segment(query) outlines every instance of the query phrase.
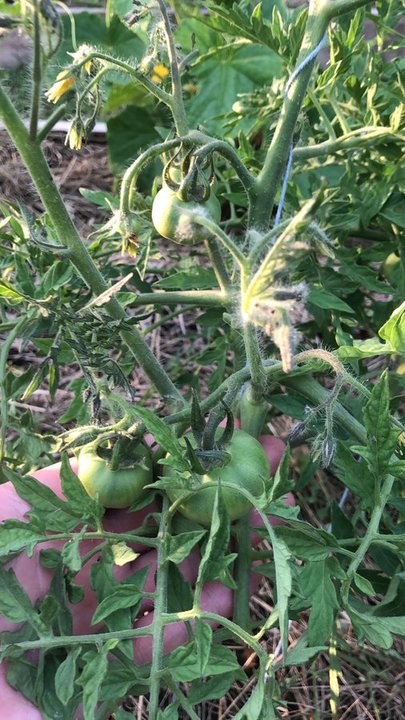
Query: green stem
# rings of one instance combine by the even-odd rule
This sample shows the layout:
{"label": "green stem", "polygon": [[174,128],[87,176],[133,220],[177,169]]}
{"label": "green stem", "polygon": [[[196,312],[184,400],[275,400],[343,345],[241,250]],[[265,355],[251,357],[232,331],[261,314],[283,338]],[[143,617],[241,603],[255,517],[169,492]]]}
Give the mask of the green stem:
{"label": "green stem", "polygon": [[37,143],[40,144],[43,142],[56,124],[64,115],[68,104],[64,103],[59,105],[49,117],[37,135]]}
{"label": "green stem", "polygon": [[248,514],[239,520],[236,526],[237,549],[236,574],[236,588],[234,596],[234,608],[233,619],[240,627],[246,630],[250,630],[250,622],[249,603],[250,593],[249,584],[251,565],[250,551],[251,547],[249,532],[250,532],[250,515]]}
{"label": "green stem", "polygon": [[322,107],[321,103],[318,99],[315,92],[308,91],[308,96],[314,106],[318,112],[320,118],[323,122],[326,129],[329,135],[329,138],[331,141],[336,140],[336,134],[334,130],[333,126],[329,119],[327,114]]}
{"label": "green stem", "polygon": [[31,641],[23,641],[19,643],[11,643],[4,645],[0,645],[0,654],[10,647],[19,648],[24,651],[44,648],[48,649],[62,647],[69,647],[77,645],[93,645],[105,642],[112,639],[121,640],[133,639],[137,637],[147,636],[152,634],[150,626],[140,628],[94,634],[67,636],[49,637]]}
{"label": "green stem", "polygon": [[[76,645],[97,644],[105,642],[111,639],[124,640],[144,636],[153,635],[153,624],[140,628],[93,634],[69,636],[48,637],[30,641],[24,641],[0,646],[0,654],[10,647],[19,648],[24,651],[29,651],[35,649],[47,648],[68,647]],[[212,612],[191,610],[177,613],[163,614],[161,618],[164,625],[180,622],[186,622],[198,618],[213,622],[226,628],[233,635],[255,650],[261,662],[267,663],[267,655],[260,644],[247,632],[230,620]]]}
{"label": "green stem", "polygon": [[131,76],[134,77],[152,94],[172,110],[173,100],[172,95],[164,90],[154,83],[141,72],[128,63],[105,53],[94,51],[89,54],[80,62],[70,67],[75,70],[77,70],[83,65],[93,60],[97,59],[103,61],[109,65],[116,66]]}
{"label": "green stem", "polygon": [[0,465],[3,461],[5,450],[6,435],[8,430],[8,400],[5,387],[7,370],[7,360],[10,349],[13,343],[19,336],[25,325],[30,323],[30,317],[25,317],[20,319],[11,330],[1,346],[0,355],[0,388],[1,398],[0,407],[1,419],[0,442]]}
{"label": "green stem", "polygon": [[34,46],[33,59],[32,84],[32,97],[31,104],[30,127],[29,133],[30,139],[34,141],[37,135],[41,91],[42,73],[42,66],[40,36],[41,30],[40,25],[38,0],[34,0],[33,5]]}
{"label": "green stem", "polygon": [[356,551],[347,571],[347,578],[342,585],[342,591],[344,599],[347,602],[350,585],[356,573],[358,568],[362,562],[377,534],[382,515],[391,493],[395,478],[388,475],[384,481],[373,508],[368,526],[365,534],[361,540],[359,547]]}
{"label": "green stem", "polygon": [[211,219],[204,215],[189,211],[185,209],[181,211],[186,215],[189,215],[192,222],[201,225],[209,230],[211,234],[215,236],[226,248],[241,268],[246,264],[246,258],[236,245],[216,223]]}
{"label": "green stem", "polygon": [[163,616],[165,624],[181,621],[189,621],[197,618],[210,621],[222,626],[228,630],[236,637],[255,650],[260,660],[266,662],[268,656],[259,643],[255,641],[253,637],[245,630],[232,621],[215,613],[195,608],[189,611],[167,614]]}
{"label": "green stem", "polygon": [[80,115],[80,108],[85,99],[94,86],[97,86],[100,81],[108,71],[108,67],[103,67],[91,80],[82,93],[78,96],[76,106],[76,113]]}
{"label": "green stem", "polygon": [[[262,398],[266,386],[264,370],[258,339],[257,329],[253,323],[246,319],[243,326],[243,334],[248,368],[250,368],[252,395],[255,402],[260,402]],[[246,267],[243,271],[241,277],[241,297],[245,298],[250,282],[251,276],[250,269]]]}
{"label": "green stem", "polygon": [[182,138],[176,138],[152,146],[146,150],[138,157],[132,163],[125,172],[121,183],[120,198],[120,210],[124,215],[131,211],[131,207],[133,202],[133,187],[141,171],[146,165],[150,161],[167,151],[177,147],[185,140]]}
{"label": "green stem", "polygon": [[324,7],[325,13],[329,20],[355,10],[368,4],[370,4],[371,0],[325,0],[323,7]]}
{"label": "green stem", "polygon": [[[104,540],[123,541],[143,544],[152,547],[158,547],[159,543],[157,537],[149,537],[146,535],[139,535],[132,533],[115,533],[102,530],[101,531],[91,532],[87,532],[81,536],[81,540]],[[37,544],[50,541],[73,540],[77,538],[77,533],[57,533],[53,534],[48,534],[37,541]]]}
{"label": "green stem", "polygon": [[250,260],[253,265],[257,261],[261,254],[268,246],[272,244],[271,241],[278,235],[288,227],[291,221],[290,219],[286,219],[260,237],[254,245],[251,250],[249,254]]}
{"label": "green stem", "polygon": [[[195,156],[201,159],[211,155],[215,152],[219,152],[224,158],[228,160],[235,170],[247,194],[254,192],[255,184],[255,178],[249,171],[239,157],[234,148],[225,141],[217,140],[210,140],[195,152]],[[198,131],[190,131],[190,137],[194,137],[201,142],[202,136]]]}
{"label": "green stem", "polygon": [[[314,378],[306,376],[294,377],[285,376],[283,379],[283,384],[299,393],[316,405],[323,403],[328,401],[329,393]],[[351,415],[340,403],[336,402],[334,406],[334,419],[341,424],[350,435],[362,444],[365,444],[367,440],[367,434],[364,426]]]}
{"label": "green stem", "polygon": [[175,291],[143,293],[137,296],[131,303],[135,306],[139,306],[152,304],[165,305],[183,304],[187,305],[212,306],[221,306],[229,304],[232,300],[232,296],[223,291],[213,290],[194,290],[189,291]]}
{"label": "green stem", "polygon": [[[303,67],[284,99],[279,120],[263,165],[256,182],[256,197],[253,203],[250,223],[260,230],[266,230],[269,226],[277,190],[287,163],[296,123],[305,95],[315,61],[315,59]],[[312,0],[309,6],[307,23],[296,66],[297,68],[320,42],[325,34],[329,20],[326,16],[324,0]]]}
{"label": "green stem", "polygon": [[158,537],[158,548],[156,572],[156,584],[154,610],[154,614],[152,626],[153,638],[149,711],[150,720],[156,720],[159,710],[160,679],[159,675],[162,665],[164,638],[164,621],[163,616],[167,609],[167,581],[168,563],[166,557],[166,538],[170,528],[170,514],[167,512],[169,504],[167,496],[164,496],[163,504]]}
{"label": "green stem", "polygon": [[166,6],[163,0],[158,0],[159,7],[163,18],[165,35],[168,54],[171,69],[172,91],[172,96],[173,100],[171,108],[178,135],[185,135],[188,131],[188,127],[187,118],[184,105],[181,79],[177,60],[176,51],[173,35]]}
{"label": "green stem", "polygon": [[229,275],[217,242],[215,239],[209,239],[204,242],[217,279],[218,284],[221,290],[222,294],[227,295],[231,285]]}
{"label": "green stem", "polygon": [[359,149],[370,144],[375,145],[376,140],[389,138],[402,140],[401,136],[397,133],[392,132],[389,128],[367,128],[360,128],[341,136],[335,140],[330,140],[310,146],[300,147],[295,148],[293,152],[293,160],[298,162],[327,155],[331,155],[344,150],[353,149]]}
{"label": "green stem", "polygon": [[258,339],[258,334],[257,329],[252,322],[246,322],[243,329],[243,333],[246,353],[248,366],[250,367],[250,372],[252,388],[252,394],[256,402],[260,402],[261,399],[266,388],[265,375]]}
{"label": "green stem", "polygon": [[[60,242],[69,249],[69,257],[77,272],[92,291],[97,296],[108,290],[106,282],[90,256],[77,231],[67,211],[60,194],[52,178],[41,149],[37,144],[30,141],[27,131],[15,109],[0,86],[0,117],[4,124],[30,174],[45,208],[53,224]],[[182,397],[144,340],[139,330],[133,326],[130,330],[122,330],[120,335],[146,374],[164,398],[175,399],[183,404]],[[111,317],[118,320],[126,320],[126,312],[114,297],[105,306]]]}
{"label": "green stem", "polygon": [[194,711],[190,702],[181,690],[178,684],[177,684],[171,679],[169,675],[165,675],[166,685],[170,688],[175,698],[177,698],[179,702],[188,714],[190,720],[200,720],[199,716]]}
{"label": "green stem", "polygon": [[96,555],[102,551],[108,544],[107,541],[100,543],[93,548],[87,553],[81,557],[81,568],[77,572],[80,572],[81,569],[90,560]]}

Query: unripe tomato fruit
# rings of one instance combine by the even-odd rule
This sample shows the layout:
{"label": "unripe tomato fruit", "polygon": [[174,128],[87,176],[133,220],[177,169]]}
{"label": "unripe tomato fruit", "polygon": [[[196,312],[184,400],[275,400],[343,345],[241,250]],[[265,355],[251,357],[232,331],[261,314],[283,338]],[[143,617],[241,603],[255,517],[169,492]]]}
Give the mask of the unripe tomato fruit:
{"label": "unripe tomato fruit", "polygon": [[98,454],[94,445],[87,445],[80,451],[78,459],[78,476],[88,495],[92,498],[98,497],[99,503],[106,508],[120,509],[129,507],[141,496],[144,486],[152,482],[153,477],[152,468],[152,457],[150,451],[141,444],[135,452],[136,464],[131,467],[122,467],[116,470],[112,470],[107,461]]}
{"label": "unripe tomato fruit", "polygon": [[[230,461],[222,467],[215,467],[203,475],[193,474],[190,480],[190,489],[201,488],[193,495],[183,501],[178,507],[178,511],[187,518],[208,527],[211,523],[216,491],[216,487],[204,487],[205,483],[212,482],[216,484],[220,481],[232,484],[233,488],[222,486],[222,495],[227,512],[231,520],[239,519],[245,515],[251,510],[252,506],[245,496],[238,492],[238,488],[244,488],[252,495],[258,497],[262,494],[264,486],[268,483],[270,474],[268,457],[260,444],[255,438],[240,430],[235,429],[231,440],[225,451],[231,455]],[[182,492],[179,488],[167,488],[166,491],[172,503],[181,496]],[[164,473],[166,477],[174,476],[174,470],[168,466],[164,466]],[[193,437],[189,434],[188,438],[193,444]]]}
{"label": "unripe tomato fruit", "polygon": [[382,264],[381,269],[385,277],[390,281],[396,273],[400,266],[401,261],[399,256],[396,253],[392,252],[386,258]]}
{"label": "unripe tomato fruit", "polygon": [[204,226],[197,223],[188,215],[189,211],[195,215],[205,215],[216,222],[220,221],[221,213],[221,206],[215,195],[211,192],[209,198],[204,202],[198,202],[191,200],[184,201],[179,197],[178,193],[170,188],[165,183],[155,196],[152,207],[152,221],[155,228],[160,235],[179,244],[194,245],[210,237],[210,233]]}

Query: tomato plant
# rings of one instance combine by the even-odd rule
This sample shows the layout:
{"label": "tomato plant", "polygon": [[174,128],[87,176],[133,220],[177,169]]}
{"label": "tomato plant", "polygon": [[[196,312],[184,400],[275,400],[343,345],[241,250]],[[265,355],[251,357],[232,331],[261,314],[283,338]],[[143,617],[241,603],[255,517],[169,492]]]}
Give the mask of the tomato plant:
{"label": "tomato plant", "polygon": [[[75,23],[48,2],[2,3],[1,38],[28,35],[32,58],[21,70],[23,93],[0,46],[0,118],[26,168],[18,195],[0,202],[0,328],[4,336],[0,352],[0,508],[6,515],[0,530],[0,621],[2,630],[0,693],[11,692],[4,677],[48,718],[55,717],[124,717],[123,697],[146,697],[149,719],[226,714],[231,708],[212,708],[217,699],[231,697],[236,717],[262,720],[298,710],[291,698],[297,667],[305,666],[307,685],[302,716],[319,714],[319,678],[333,717],[352,711],[338,705],[348,687],[348,644],[355,644],[356,668],[365,665],[370,688],[383,663],[398,658],[397,636],[404,634],[403,430],[399,413],[405,378],[399,358],[405,349],[405,217],[400,160],[405,146],[401,76],[400,0],[309,0],[309,4],[239,0],[235,2],[107,2],[105,16],[81,12]],[[98,205],[82,225],[81,202],[64,202],[65,182],[54,180],[48,164],[61,156],[42,149],[62,118],[69,118],[68,152],[79,151],[98,120],[107,123],[106,143],[114,179],[110,188],[80,189],[82,200]],[[150,434],[164,470],[154,484],[157,498],[151,505],[143,487],[152,480],[151,453],[137,441]],[[267,457],[254,438],[270,429],[283,437],[262,440],[271,459],[289,444],[270,482]],[[252,618],[249,597],[263,575],[271,592]],[[43,466],[38,483],[31,471],[63,456],[60,484]],[[79,450],[78,477],[66,458]],[[135,512],[104,512],[103,507],[123,509],[136,502]],[[247,648],[256,668],[238,662]],[[231,436],[233,416],[239,417],[242,429]],[[292,490],[300,507],[285,507]],[[399,709],[375,711],[396,718]],[[224,435],[216,430],[226,414]]]}
{"label": "tomato plant", "polygon": [[142,494],[144,486],[152,482],[153,477],[152,468],[152,459],[150,451],[140,444],[134,454],[134,464],[129,466],[113,468],[107,460],[99,455],[95,446],[89,445],[81,449],[78,460],[78,476],[86,491],[90,497],[96,498],[101,505],[106,508],[126,508],[133,504]]}
{"label": "tomato plant", "polygon": [[[167,491],[171,501],[174,502],[180,498],[185,489],[194,489],[198,491],[183,501],[178,505],[178,510],[187,518],[202,525],[209,526],[212,520],[215,497],[218,485],[225,484],[221,489],[225,507],[231,520],[235,520],[244,516],[252,509],[252,505],[244,495],[239,492],[239,488],[245,489],[254,497],[260,497],[269,480],[269,465],[268,458],[259,442],[252,436],[240,430],[235,429],[231,441],[226,447],[226,452],[229,457],[225,459],[223,466],[210,468],[204,475],[192,474],[184,489],[168,487]],[[166,476],[175,479],[168,466],[166,466]],[[210,482],[213,487],[203,487]],[[188,439],[192,439],[189,434]]]}

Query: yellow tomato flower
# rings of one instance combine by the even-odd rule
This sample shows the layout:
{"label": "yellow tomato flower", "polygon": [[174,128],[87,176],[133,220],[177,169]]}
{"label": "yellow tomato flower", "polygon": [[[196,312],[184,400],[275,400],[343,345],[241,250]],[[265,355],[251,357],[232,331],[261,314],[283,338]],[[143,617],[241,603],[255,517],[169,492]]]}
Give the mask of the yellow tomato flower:
{"label": "yellow tomato flower", "polygon": [[70,149],[75,150],[79,150],[81,149],[84,137],[84,129],[81,121],[76,118],[72,121],[69,129],[67,133],[65,141],[65,145],[69,145]]}
{"label": "yellow tomato flower", "polygon": [[57,103],[60,97],[73,88],[74,84],[74,77],[66,70],[64,70],[58,74],[56,80],[52,85],[49,90],[45,93],[48,101],[49,102]]}
{"label": "yellow tomato flower", "polygon": [[153,73],[151,77],[152,81],[156,83],[159,83],[169,75],[169,70],[164,64],[160,63],[153,68]]}

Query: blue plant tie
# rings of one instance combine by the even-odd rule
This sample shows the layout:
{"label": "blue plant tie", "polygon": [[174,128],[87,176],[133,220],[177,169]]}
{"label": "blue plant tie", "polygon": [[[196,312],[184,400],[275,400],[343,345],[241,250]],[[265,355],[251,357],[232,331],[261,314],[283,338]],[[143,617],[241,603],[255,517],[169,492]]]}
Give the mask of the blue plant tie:
{"label": "blue plant tie", "polygon": [[291,144],[289,151],[289,155],[281,189],[280,196],[275,219],[275,226],[277,226],[280,222],[282,212],[286,195],[288,182],[291,171],[293,158],[293,144]]}
{"label": "blue plant tie", "polygon": [[292,85],[295,81],[298,76],[305,67],[311,62],[315,59],[321,49],[323,48],[327,41],[327,35],[326,33],[318,44],[311,52],[300,64],[293,72],[290,77],[286,84],[284,92],[286,97]]}
{"label": "blue plant tie", "polygon": [[[290,89],[300,73],[307,65],[315,59],[319,52],[326,43],[327,41],[327,35],[326,33],[318,44],[293,72],[286,84],[284,91],[284,96],[287,97]],[[286,194],[289,177],[291,172],[293,156],[293,144],[291,144],[282,186],[274,224],[276,227],[280,222]]]}

